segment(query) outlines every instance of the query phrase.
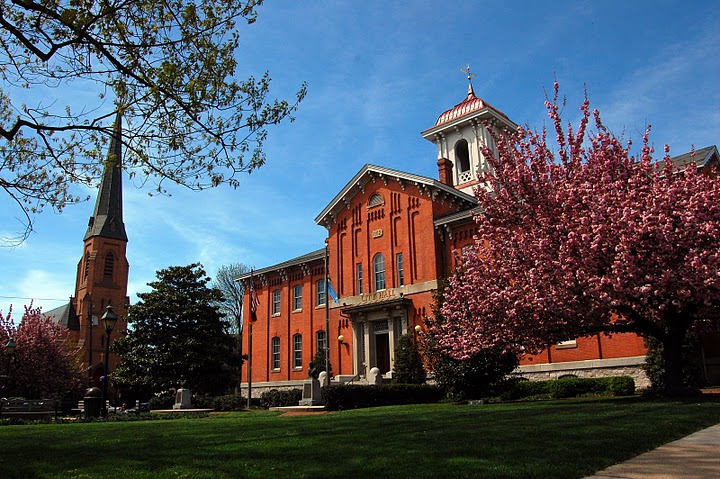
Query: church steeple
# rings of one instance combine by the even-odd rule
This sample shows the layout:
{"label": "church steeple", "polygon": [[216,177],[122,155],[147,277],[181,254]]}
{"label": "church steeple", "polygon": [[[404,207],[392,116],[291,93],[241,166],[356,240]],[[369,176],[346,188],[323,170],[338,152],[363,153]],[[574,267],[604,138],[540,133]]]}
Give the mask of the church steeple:
{"label": "church steeple", "polygon": [[113,129],[113,133],[106,161],[93,215],[90,219],[87,231],[84,240],[97,236],[125,241],[128,240],[123,220],[122,191],[122,120],[120,112],[118,112]]}

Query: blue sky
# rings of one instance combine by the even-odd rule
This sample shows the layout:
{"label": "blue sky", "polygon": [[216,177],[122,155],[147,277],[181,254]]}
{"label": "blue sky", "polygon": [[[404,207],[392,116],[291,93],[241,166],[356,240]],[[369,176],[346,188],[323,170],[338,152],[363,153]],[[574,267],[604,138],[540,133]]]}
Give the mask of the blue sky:
{"label": "blue sky", "polygon": [[[720,1],[515,1],[367,1],[362,2],[274,0],[260,8],[257,24],[241,27],[238,78],[270,71],[274,96],[291,99],[303,80],[309,83],[308,95],[296,115],[296,121],[270,129],[266,145],[267,165],[242,179],[240,189],[223,188],[196,193],[173,187],[171,197],[151,197],[125,177],[124,201],[130,268],[129,296],[147,290],[158,269],[200,261],[212,277],[222,264],[241,262],[259,269],[320,248],[327,233],[313,219],[366,162],[437,178],[436,147],[421,137],[419,132],[433,125],[439,115],[464,99],[468,82],[460,69],[469,64],[476,75],[473,83],[476,94],[520,124],[541,129],[547,118],[543,103],[556,78],[568,100],[565,119],[576,122],[585,86],[593,104],[613,131],[638,145],[646,125],[653,124],[652,140],[659,151],[666,142],[674,155],[720,142],[720,54]],[[36,231],[21,247],[0,249],[0,310],[6,311],[11,303],[18,310],[31,299],[48,311],[73,295],[76,266],[82,253],[82,241],[95,200],[55,213],[49,210],[36,219]],[[0,197],[0,236],[17,232],[14,210],[7,197]]]}

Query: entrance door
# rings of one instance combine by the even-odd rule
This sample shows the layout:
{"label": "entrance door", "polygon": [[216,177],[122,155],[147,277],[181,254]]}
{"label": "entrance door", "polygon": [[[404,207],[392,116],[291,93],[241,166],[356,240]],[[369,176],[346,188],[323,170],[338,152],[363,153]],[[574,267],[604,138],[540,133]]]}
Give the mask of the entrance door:
{"label": "entrance door", "polygon": [[389,335],[386,331],[385,333],[380,333],[375,335],[376,357],[377,366],[381,373],[384,374],[390,371],[390,362],[389,339]]}

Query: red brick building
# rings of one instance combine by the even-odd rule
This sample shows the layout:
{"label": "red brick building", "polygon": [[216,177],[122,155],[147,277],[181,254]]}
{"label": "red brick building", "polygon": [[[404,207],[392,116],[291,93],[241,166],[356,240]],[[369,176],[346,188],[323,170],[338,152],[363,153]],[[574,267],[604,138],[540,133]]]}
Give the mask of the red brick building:
{"label": "red brick building", "polygon": [[[492,138],[483,125],[487,122],[498,131],[517,128],[507,116],[475,95],[470,84],[465,100],[442,114],[433,126],[421,134],[437,147],[438,180],[374,165],[365,165],[328,204],[314,221],[328,230],[327,247],[239,278],[246,287],[245,318],[250,318],[249,284],[254,282],[258,298],[257,321],[252,326],[252,383],[257,389],[299,385],[307,376],[308,365],[318,350],[328,346],[335,381],[363,381],[371,368],[376,367],[388,377],[392,373],[395,346],[400,335],[413,332],[431,312],[433,296],[439,281],[450,273],[455,265],[455,253],[472,244],[474,235],[473,208],[478,206],[471,189],[478,186],[477,173],[488,168],[480,146],[494,147]],[[611,336],[601,335],[577,339],[553,346],[541,354],[521,358],[521,372],[531,377],[556,378],[565,375],[578,376],[632,374],[640,387],[649,384],[640,368],[646,351],[641,337],[633,334],[618,334]],[[325,268],[340,301],[329,299],[325,289]],[[243,351],[249,351],[250,335],[245,327]],[[242,381],[247,385],[249,368],[244,368]]]}

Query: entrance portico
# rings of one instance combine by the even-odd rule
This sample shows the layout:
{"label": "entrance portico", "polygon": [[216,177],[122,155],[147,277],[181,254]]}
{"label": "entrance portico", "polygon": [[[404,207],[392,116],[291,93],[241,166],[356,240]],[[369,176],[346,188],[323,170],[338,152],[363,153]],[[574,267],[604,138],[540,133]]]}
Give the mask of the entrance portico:
{"label": "entrance portico", "polygon": [[408,312],[412,306],[412,301],[401,293],[397,294],[395,290],[386,290],[370,294],[362,295],[361,301],[351,306],[344,306],[341,310],[342,315],[348,317],[352,323],[353,337],[353,374],[361,378],[365,378],[371,368],[376,367],[385,375],[392,372],[394,366],[395,348],[400,336],[408,332]]}

